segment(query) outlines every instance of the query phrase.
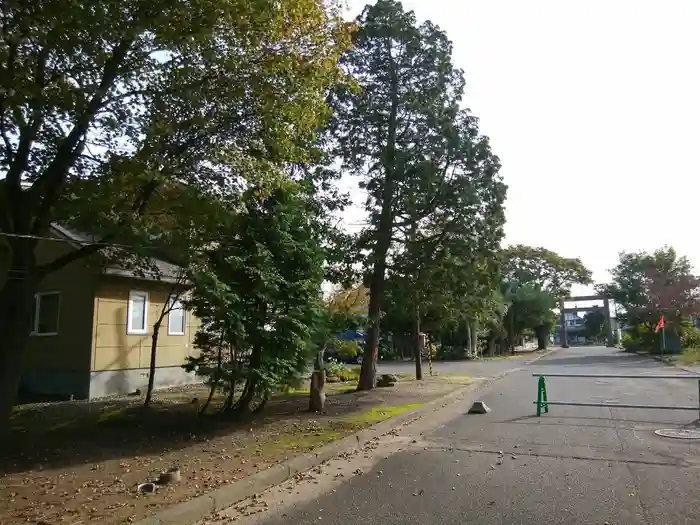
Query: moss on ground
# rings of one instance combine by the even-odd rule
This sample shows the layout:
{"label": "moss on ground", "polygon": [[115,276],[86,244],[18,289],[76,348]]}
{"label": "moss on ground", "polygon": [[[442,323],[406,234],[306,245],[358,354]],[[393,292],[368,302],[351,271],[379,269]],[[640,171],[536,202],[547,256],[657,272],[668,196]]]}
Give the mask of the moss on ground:
{"label": "moss on ground", "polygon": [[344,418],[343,421],[349,423],[357,428],[363,428],[386,420],[416,409],[422,406],[421,402],[403,405],[374,407],[362,413],[350,415]]}
{"label": "moss on ground", "polygon": [[439,375],[432,378],[433,380],[449,384],[462,385],[466,386],[471,384],[478,380],[484,379],[482,378],[477,378],[459,373],[457,372],[451,373],[447,372]]}
{"label": "moss on ground", "polygon": [[308,452],[314,449],[347,436],[355,432],[421,407],[421,402],[403,405],[375,407],[360,413],[327,420],[319,424],[303,429],[296,429],[273,439],[257,444],[253,447],[255,455],[268,457],[277,456],[287,452]]}
{"label": "moss on ground", "polygon": [[277,439],[271,440],[258,444],[255,448],[255,454],[263,457],[276,456],[288,451],[297,452],[307,452],[313,449],[344,437],[343,433],[330,427],[311,430],[304,434],[297,432],[291,432],[282,436]]}

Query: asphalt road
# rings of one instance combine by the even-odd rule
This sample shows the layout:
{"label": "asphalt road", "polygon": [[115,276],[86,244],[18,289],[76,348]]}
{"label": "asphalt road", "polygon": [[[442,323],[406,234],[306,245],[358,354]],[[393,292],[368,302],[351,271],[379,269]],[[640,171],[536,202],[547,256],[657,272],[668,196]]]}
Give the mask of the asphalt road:
{"label": "asphalt road", "polygon": [[[436,361],[432,363],[434,372],[443,373],[463,374],[475,377],[491,377],[504,371],[523,366],[526,362],[538,357],[542,353],[528,352],[513,356],[480,360]],[[378,373],[395,374],[415,374],[415,364],[410,361],[385,361],[378,363],[377,368]],[[423,368],[424,377],[428,375],[429,363],[424,359]]]}
{"label": "asphalt road", "polygon": [[[700,441],[660,438],[653,431],[662,428],[698,428],[696,412],[590,407],[553,406],[540,418],[535,417],[536,380],[532,372],[647,374],[678,374],[683,372],[648,359],[598,347],[564,350],[503,378],[484,390],[480,397],[493,409],[489,415],[462,415],[422,436],[421,442],[382,459],[370,471],[338,485],[336,490],[297,503],[281,511],[264,513],[255,522],[264,525],[309,524],[358,525],[383,524],[452,525],[552,525],[556,524],[597,525],[697,525],[700,521]],[[694,381],[551,378],[548,382],[549,401],[574,401],[693,405],[698,403],[698,383]]]}

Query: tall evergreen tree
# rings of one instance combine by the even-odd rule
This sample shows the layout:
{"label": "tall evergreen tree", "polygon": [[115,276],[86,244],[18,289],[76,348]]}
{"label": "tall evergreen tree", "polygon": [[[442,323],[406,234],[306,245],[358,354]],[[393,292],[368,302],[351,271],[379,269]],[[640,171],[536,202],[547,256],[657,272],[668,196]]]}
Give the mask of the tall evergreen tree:
{"label": "tall evergreen tree", "polygon": [[[441,242],[452,228],[448,224],[464,224],[462,216],[468,214],[494,215],[494,238],[500,238],[502,211],[500,207],[505,189],[497,178],[498,161],[491,153],[486,139],[479,137],[475,119],[459,107],[464,88],[463,74],[451,62],[452,45],[444,32],[429,21],[418,25],[413,13],[405,11],[400,3],[393,0],[379,0],[376,4],[366,7],[358,19],[353,49],[345,54],[342,63],[357,82],[357,89],[337,93],[333,101],[335,113],[331,128],[344,169],[361,178],[361,186],[367,193],[366,207],[369,217],[369,225],[359,238],[359,249],[369,254],[365,260],[366,282],[369,289],[368,330],[359,389],[374,388],[378,351],[380,322],[387,270],[393,257],[406,252],[408,246],[420,242],[425,248],[431,240]],[[489,179],[491,196],[486,197],[469,186],[482,177]],[[424,238],[429,228],[435,235],[430,241]],[[449,196],[456,189],[458,196]]]}

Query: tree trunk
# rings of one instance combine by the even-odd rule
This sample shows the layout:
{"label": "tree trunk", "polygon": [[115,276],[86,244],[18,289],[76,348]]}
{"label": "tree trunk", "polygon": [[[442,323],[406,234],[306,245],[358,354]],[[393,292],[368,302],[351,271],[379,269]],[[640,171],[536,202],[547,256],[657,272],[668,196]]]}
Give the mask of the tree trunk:
{"label": "tree trunk", "polygon": [[384,284],[384,264],[376,262],[369,291],[370,298],[368,308],[368,329],[365,338],[365,344],[360,374],[357,390],[369,390],[375,388],[376,378],[376,364],[378,356],[379,342],[379,326],[381,310],[381,302]]}
{"label": "tree trunk", "polygon": [[199,415],[203,415],[207,412],[206,411],[210,405],[217,387],[216,382],[212,382],[212,383],[209,390],[208,396],[204,404],[200,407],[199,414]]}
{"label": "tree trunk", "polygon": [[159,332],[164,317],[162,314],[159,319],[154,324],[151,345],[151,350],[149,368],[149,374],[146,395],[144,403],[144,407],[148,408],[150,406],[152,399],[152,395],[154,387],[156,367],[156,360]]}
{"label": "tree trunk", "polygon": [[366,337],[362,365],[357,389],[361,391],[376,388],[376,368],[379,346],[381,307],[383,300],[385,282],[386,260],[391,243],[394,223],[394,217],[393,204],[395,188],[394,176],[396,159],[397,121],[399,102],[398,92],[399,84],[399,79],[392,62],[390,67],[391,85],[391,99],[388,119],[387,140],[381,160],[384,170],[384,178],[382,190],[382,202],[376,238],[376,242],[372,255],[373,267],[369,289],[368,322],[368,331]]}
{"label": "tree trunk", "polygon": [[548,346],[549,340],[549,326],[539,326],[535,328],[538,344],[538,350],[546,350]]}
{"label": "tree trunk", "polygon": [[211,403],[215,392],[219,385],[219,383],[222,373],[223,343],[225,336],[225,332],[221,330],[219,341],[217,356],[217,365],[214,377],[212,378],[212,382],[207,400],[205,402],[201,407],[199,413],[200,415],[204,415]]}
{"label": "tree trunk", "polygon": [[257,382],[257,376],[251,374],[252,371],[260,367],[262,360],[262,349],[257,345],[252,348],[247,379],[241,396],[235,406],[235,410],[239,413],[246,414],[251,414],[251,406],[258,385]]}
{"label": "tree trunk", "polygon": [[243,392],[240,398],[236,404],[235,408],[238,413],[247,414],[251,413],[251,409],[250,406],[253,400],[255,394],[255,390],[257,386],[256,381],[254,377],[249,376],[245,384]]}
{"label": "tree trunk", "polygon": [[423,380],[422,359],[422,353],[421,334],[420,310],[417,305],[414,312],[413,335],[413,343],[415,363],[416,380]]}
{"label": "tree trunk", "polygon": [[36,282],[31,273],[35,267],[33,245],[16,242],[13,246],[13,259],[6,283],[0,292],[0,434],[9,428],[9,420],[16,402],[23,369],[24,356],[29,336],[32,311],[34,307],[34,297]]}
{"label": "tree trunk", "polygon": [[516,344],[515,337],[516,336],[515,331],[515,312],[510,310],[508,314],[509,316],[509,330],[508,339],[510,354],[513,355],[515,354],[515,348]]}
{"label": "tree trunk", "polygon": [[310,383],[309,410],[311,412],[325,413],[325,403],[326,397],[324,388],[326,380],[326,374],[325,370],[313,370]]}
{"label": "tree trunk", "polygon": [[465,333],[466,337],[465,346],[465,356],[467,359],[471,358],[471,350],[472,344],[471,340],[472,338],[471,333],[471,329],[469,324],[468,321],[465,325]]}
{"label": "tree trunk", "polygon": [[[229,382],[228,386],[229,392],[222,409],[224,412],[229,410],[233,407],[235,394],[237,383],[237,375],[231,374],[229,378]],[[237,365],[235,353],[234,346],[231,342],[228,343],[229,355],[229,362],[230,366]]]}
{"label": "tree trunk", "polygon": [[471,340],[470,351],[473,358],[478,358],[478,324],[476,320],[471,322],[470,327]]}

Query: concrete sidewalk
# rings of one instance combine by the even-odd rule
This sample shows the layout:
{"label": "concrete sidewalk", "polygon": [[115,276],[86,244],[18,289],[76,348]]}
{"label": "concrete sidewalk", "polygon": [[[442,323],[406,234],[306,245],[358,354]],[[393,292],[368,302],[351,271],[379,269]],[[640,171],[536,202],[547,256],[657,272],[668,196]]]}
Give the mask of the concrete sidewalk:
{"label": "concrete sidewalk", "polygon": [[[642,357],[598,347],[563,350],[491,385],[483,394],[483,399],[493,410],[488,416],[466,415],[467,406],[455,407],[451,418],[436,430],[424,429],[379,440],[374,448],[344,462],[328,463],[312,480],[301,480],[265,494],[208,522],[268,525],[326,523],[337,525],[371,524],[516,525],[524,524],[629,525],[687,525],[700,523],[700,440],[675,440],[657,436],[653,431],[664,428],[697,428],[697,413],[600,407],[551,407],[549,414],[536,418],[533,402],[537,392],[534,372],[645,374],[680,374],[679,370]],[[698,404],[698,385],[694,381],[554,378],[548,381],[550,400],[595,401],[609,403]]]}

